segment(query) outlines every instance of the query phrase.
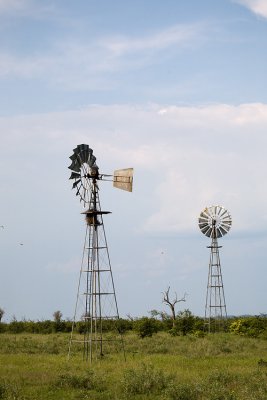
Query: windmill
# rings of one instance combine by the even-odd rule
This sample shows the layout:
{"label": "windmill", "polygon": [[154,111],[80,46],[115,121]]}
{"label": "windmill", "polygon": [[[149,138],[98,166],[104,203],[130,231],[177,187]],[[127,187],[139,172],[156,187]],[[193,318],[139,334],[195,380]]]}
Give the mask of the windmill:
{"label": "windmill", "polygon": [[221,267],[220,262],[219,250],[222,246],[218,246],[218,238],[220,238],[229,232],[232,224],[232,220],[228,211],[223,206],[215,205],[217,206],[206,207],[201,213],[198,221],[199,227],[202,233],[211,239],[211,245],[207,247],[210,248],[210,257],[205,309],[205,324],[207,324],[209,332],[214,332],[222,328],[223,322],[227,315]]}
{"label": "windmill", "polygon": [[[80,144],[74,150],[70,158],[72,162],[68,168],[72,171],[70,178],[73,182],[72,188],[76,190],[76,194],[83,205],[86,224],[86,231],[75,308],[69,347],[69,358],[74,349],[74,344],[81,344],[83,351],[83,359],[91,362],[102,357],[104,353],[104,344],[107,351],[111,341],[118,345],[125,357],[122,337],[119,331],[119,315],[114,283],[104,225],[103,216],[111,212],[102,210],[99,197],[99,181],[113,181],[113,187],[132,192],[133,169],[131,168],[114,171],[114,175],[101,174],[96,163],[96,158],[93,154],[93,150],[86,144]],[[108,329],[108,335],[104,333]]]}

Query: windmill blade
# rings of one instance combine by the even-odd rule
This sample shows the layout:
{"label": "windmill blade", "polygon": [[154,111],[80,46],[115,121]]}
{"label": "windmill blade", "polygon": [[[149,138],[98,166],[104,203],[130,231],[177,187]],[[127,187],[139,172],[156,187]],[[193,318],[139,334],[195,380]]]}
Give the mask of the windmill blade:
{"label": "windmill blade", "polygon": [[211,227],[210,227],[206,230],[205,234],[206,236],[211,237],[211,236],[213,232],[213,228]]}
{"label": "windmill blade", "polygon": [[[72,161],[76,161],[77,159],[77,150],[76,153],[74,153],[69,157]],[[74,150],[76,150],[75,148]]]}
{"label": "windmill blade", "polygon": [[88,157],[89,157],[89,153],[88,150],[84,149],[85,150],[81,150],[79,154],[79,156],[81,160],[83,163],[87,163]]}
{"label": "windmill blade", "polygon": [[81,163],[80,165],[77,161],[73,161],[72,163],[68,168],[72,170],[72,171],[79,172],[81,167]]}
{"label": "windmill blade", "polygon": [[116,170],[114,171],[113,180],[113,186],[122,190],[132,192],[133,180],[133,168],[127,168],[125,169]]}
{"label": "windmill blade", "polygon": [[200,217],[199,220],[199,224],[207,223],[208,222],[208,218],[204,218]]}
{"label": "windmill blade", "polygon": [[76,179],[81,177],[82,176],[78,173],[74,172],[72,172],[70,178],[68,179]]}
{"label": "windmill blade", "polygon": [[89,146],[86,144],[79,144],[81,145],[77,145],[77,149],[81,151],[83,151],[87,150],[88,151],[89,150]]}
{"label": "windmill blade", "polygon": [[79,179],[73,183],[72,189],[76,187],[81,181],[81,179]]}
{"label": "windmill blade", "polygon": [[219,226],[216,230],[216,237],[219,238],[223,236],[222,230]]}
{"label": "windmill blade", "polygon": [[208,224],[202,227],[200,227],[201,230],[205,235],[207,232],[210,228],[210,227]]}
{"label": "windmill blade", "polygon": [[89,156],[87,163],[88,161],[89,166],[92,167],[95,165],[96,157],[91,153],[90,158]]}

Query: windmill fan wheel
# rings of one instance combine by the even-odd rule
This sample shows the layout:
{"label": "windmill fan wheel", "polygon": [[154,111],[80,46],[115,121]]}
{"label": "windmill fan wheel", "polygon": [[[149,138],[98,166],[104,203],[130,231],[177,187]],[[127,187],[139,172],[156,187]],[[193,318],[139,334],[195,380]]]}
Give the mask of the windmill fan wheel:
{"label": "windmill fan wheel", "polygon": [[76,196],[79,196],[81,201],[84,203],[84,207],[90,200],[90,196],[92,185],[93,180],[99,179],[99,174],[98,167],[96,164],[96,158],[93,154],[93,150],[89,146],[85,144],[80,144],[73,150],[73,154],[69,157],[72,162],[68,168],[72,171],[69,179],[74,180],[72,188],[76,190]]}
{"label": "windmill fan wheel", "polygon": [[230,213],[222,206],[217,205],[215,206],[211,206],[204,209],[201,213],[198,222],[199,227],[202,233],[208,237],[213,238],[219,238],[223,236],[228,233],[231,227],[232,223],[232,219]]}

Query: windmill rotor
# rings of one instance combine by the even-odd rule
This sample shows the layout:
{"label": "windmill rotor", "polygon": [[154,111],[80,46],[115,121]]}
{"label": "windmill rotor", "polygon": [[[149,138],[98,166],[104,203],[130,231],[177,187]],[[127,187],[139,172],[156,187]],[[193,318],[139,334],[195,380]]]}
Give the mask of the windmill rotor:
{"label": "windmill rotor", "polygon": [[99,172],[98,171],[98,167],[96,164],[96,158],[93,154],[93,150],[86,144],[82,144],[73,149],[73,154],[69,157],[72,162],[68,168],[72,171],[69,179],[74,180],[72,188],[76,190],[76,196],[80,196],[80,201],[84,203],[84,207],[90,200],[90,193],[92,189],[92,179],[98,179]]}
{"label": "windmill rotor", "polygon": [[219,238],[225,235],[229,232],[232,224],[232,219],[230,214],[224,207],[219,205],[214,206],[206,207],[201,213],[198,220],[198,224],[201,231],[205,236],[212,238]]}

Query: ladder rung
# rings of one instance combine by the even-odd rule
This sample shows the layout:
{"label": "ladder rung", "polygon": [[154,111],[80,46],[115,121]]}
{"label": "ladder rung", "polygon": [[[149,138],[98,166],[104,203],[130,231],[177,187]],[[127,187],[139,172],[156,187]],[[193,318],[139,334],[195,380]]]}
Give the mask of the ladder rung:
{"label": "ladder rung", "polygon": [[95,250],[101,249],[105,249],[108,247],[106,246],[101,246],[97,247],[86,247],[86,249],[90,250],[94,249]]}
{"label": "ladder rung", "polygon": [[93,292],[91,293],[87,292],[82,293],[85,295],[113,295],[116,293],[112,292]]}
{"label": "ladder rung", "polygon": [[82,270],[82,272],[109,272],[112,270],[110,269],[97,269],[91,270],[92,269],[88,270]]}

